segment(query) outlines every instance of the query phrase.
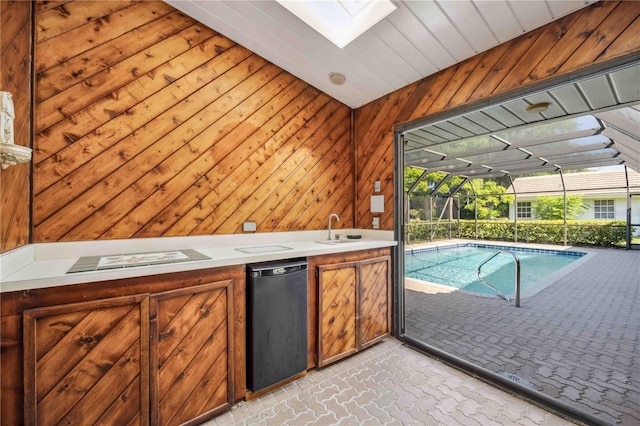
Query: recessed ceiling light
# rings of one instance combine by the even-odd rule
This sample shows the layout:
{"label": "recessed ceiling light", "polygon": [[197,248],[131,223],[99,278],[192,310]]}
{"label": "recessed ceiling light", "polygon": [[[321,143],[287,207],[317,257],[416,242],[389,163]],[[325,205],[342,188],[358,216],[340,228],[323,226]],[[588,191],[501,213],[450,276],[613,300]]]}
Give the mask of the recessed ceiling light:
{"label": "recessed ceiling light", "polygon": [[335,85],[341,85],[345,83],[346,79],[346,77],[342,74],[333,72],[329,74],[329,80]]}
{"label": "recessed ceiling light", "polygon": [[287,0],[276,0],[284,7],[341,49],[396,9],[395,5],[389,0],[335,0],[313,1]]}
{"label": "recessed ceiling light", "polygon": [[547,111],[550,105],[550,103],[546,102],[541,102],[543,103],[538,103],[530,105],[524,110],[527,111],[525,112],[534,114],[535,113],[541,113]]}

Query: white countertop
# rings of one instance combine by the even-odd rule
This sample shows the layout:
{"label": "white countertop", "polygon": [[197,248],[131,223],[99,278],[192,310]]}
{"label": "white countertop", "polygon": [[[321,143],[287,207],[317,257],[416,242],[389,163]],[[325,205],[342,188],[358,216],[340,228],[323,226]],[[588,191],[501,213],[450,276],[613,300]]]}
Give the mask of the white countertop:
{"label": "white countertop", "polygon": [[[395,246],[393,231],[352,230],[335,229],[333,233],[341,235],[341,239],[350,234],[362,235],[362,239],[334,245],[319,243],[327,238],[327,231],[315,231],[226,235],[194,237],[169,237],[163,238],[32,244],[0,255],[0,292],[18,291],[83,283],[104,281],[227,266],[379,248]],[[102,256],[179,250],[193,249],[210,258],[206,260],[85,272],[66,273],[81,256]],[[286,250],[250,254],[236,249],[246,247],[256,247],[270,245],[285,246]]]}

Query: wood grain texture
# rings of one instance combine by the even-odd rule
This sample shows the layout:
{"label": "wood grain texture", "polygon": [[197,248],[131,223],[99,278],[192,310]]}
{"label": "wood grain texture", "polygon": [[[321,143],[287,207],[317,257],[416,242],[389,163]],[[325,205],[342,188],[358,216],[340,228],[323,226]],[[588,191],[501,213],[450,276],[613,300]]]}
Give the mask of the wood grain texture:
{"label": "wood grain texture", "polygon": [[318,366],[323,366],[357,352],[358,347],[357,326],[357,309],[358,265],[355,261],[318,267],[319,278],[318,288]]}
{"label": "wood grain texture", "polygon": [[[382,230],[393,228],[393,131],[394,125],[483,99],[640,51],[638,2],[602,1],[390,94],[357,110],[353,130],[347,117],[349,109],[290,76],[287,82],[282,71],[274,75],[270,64],[258,65],[260,58],[162,3],[118,1],[38,1],[35,6],[35,115],[33,192],[33,223],[29,224],[29,166],[23,165],[0,172],[0,252],[27,244],[31,227],[34,242],[235,233],[245,219],[259,222],[259,232],[320,229],[328,212],[342,211],[340,226],[370,227],[369,197],[375,180],[382,181],[386,212],[380,215]],[[2,87],[15,87],[17,108],[22,111],[16,133],[19,144],[30,145],[30,29],[29,2],[2,2]],[[296,117],[308,122],[328,104],[340,110],[341,120],[327,131],[311,132]],[[312,149],[303,164],[299,154],[283,158],[274,156],[279,148],[298,144],[308,131],[311,139],[296,149]],[[350,144],[350,133],[356,131],[355,151]],[[333,142],[332,150],[326,152],[327,138]],[[341,153],[331,160],[324,153]]]}
{"label": "wood grain texture", "polygon": [[[13,99],[15,112],[14,129],[14,142],[18,145],[31,147],[31,62],[31,2],[17,1],[1,1],[0,6],[0,90],[11,92]],[[0,253],[1,253],[29,244],[30,228],[29,218],[30,204],[30,163],[25,163],[0,170]]]}
{"label": "wood grain texture", "polygon": [[[148,397],[149,379],[148,344],[148,296],[140,295],[35,309],[24,312],[25,424],[97,424],[101,418],[122,418],[127,423],[133,422],[141,424],[148,423],[149,402]],[[55,337],[51,343],[50,327],[58,328],[52,333]],[[65,329],[62,333],[57,332],[62,323]],[[125,403],[130,399],[138,404]],[[46,349],[40,347],[41,340]]]}
{"label": "wood grain texture", "polygon": [[182,424],[197,417],[201,420],[229,408],[233,400],[233,336],[233,282],[229,280],[157,294],[151,297],[151,356],[152,384],[151,401],[152,405],[151,422],[159,425]]}
{"label": "wood grain texture", "polygon": [[392,326],[391,319],[391,310],[392,302],[391,295],[392,289],[391,282],[391,256],[384,256],[360,262],[359,281],[359,294],[360,326],[359,347],[364,348],[376,343],[389,335]]}
{"label": "wood grain texture", "polygon": [[243,221],[257,221],[259,232],[323,229],[329,212],[341,214],[340,227],[353,227],[353,159],[350,109],[223,36],[159,1],[77,1],[58,3],[36,2],[34,171],[33,178],[33,242],[94,240],[119,238],[225,234],[240,232]]}
{"label": "wood grain texture", "polygon": [[0,416],[3,420],[3,424],[22,424],[23,414],[23,397],[24,393],[23,380],[23,348],[22,343],[23,339],[22,320],[22,315],[8,315],[0,317],[0,369],[2,373],[0,376],[0,384],[1,388],[0,397]]}
{"label": "wood grain texture", "polygon": [[[16,425],[25,424],[23,417],[24,376],[23,371],[24,346],[30,339],[23,333],[22,320],[24,310],[53,309],[37,319],[39,327],[45,328],[48,332],[39,334],[37,348],[30,349],[30,360],[40,359],[55,348],[79,324],[89,331],[95,331],[95,311],[93,321],[87,312],[80,310],[67,310],[63,313],[54,312],[61,305],[78,304],[89,300],[102,301],[122,296],[135,297],[140,294],[150,294],[203,285],[207,283],[233,281],[233,338],[233,371],[228,375],[233,379],[234,402],[244,398],[245,392],[246,374],[245,285],[245,267],[237,266],[112,281],[65,286],[65,291],[60,291],[59,286],[28,291],[3,293],[0,302],[1,369],[0,382],[2,387],[0,407],[3,425]],[[138,409],[145,401],[139,399],[138,384],[132,382],[120,393],[123,397],[104,411],[98,422],[105,424],[127,424],[122,419],[126,417],[130,419],[131,410]],[[111,314],[122,315],[116,308]],[[70,362],[58,357],[59,363]],[[51,383],[43,382],[43,386],[52,387]],[[76,354],[71,354],[68,358],[75,360]],[[49,358],[57,359],[52,354]],[[31,332],[31,340],[35,339]]]}
{"label": "wood grain texture", "polygon": [[390,256],[391,249],[386,248],[384,249],[377,249],[327,255],[307,257],[309,266],[308,283],[308,323],[309,327],[308,332],[308,367],[312,368],[317,366],[318,346],[318,313],[320,301],[319,284],[319,274],[315,275],[321,265],[328,265],[346,262],[356,262],[381,257]]}
{"label": "wood grain texture", "polygon": [[369,210],[369,198],[373,193],[374,180],[382,181],[382,195],[385,195],[385,213],[380,214],[380,229],[393,230],[394,169],[393,131],[396,125],[499,95],[553,78],[559,78],[588,67],[622,57],[631,57],[640,51],[640,2],[606,0],[591,5],[545,26],[532,31],[383,97],[356,110],[355,128],[356,132],[356,227],[371,228],[373,214]]}

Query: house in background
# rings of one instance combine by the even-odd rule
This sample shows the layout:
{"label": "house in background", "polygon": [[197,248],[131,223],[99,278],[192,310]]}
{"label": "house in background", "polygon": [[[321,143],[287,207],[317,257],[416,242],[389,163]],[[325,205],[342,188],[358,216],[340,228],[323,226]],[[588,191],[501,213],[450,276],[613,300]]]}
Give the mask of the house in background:
{"label": "house in background", "polygon": [[517,215],[517,219],[535,219],[535,207],[537,198],[541,196],[563,196],[563,178],[567,195],[582,195],[583,203],[589,208],[575,219],[580,220],[627,220],[627,175],[632,203],[631,208],[632,214],[631,223],[640,223],[640,173],[628,168],[626,177],[624,168],[619,169],[572,173],[547,175],[516,178],[506,192],[508,194],[517,194],[517,203],[509,205],[509,218],[513,220]]}

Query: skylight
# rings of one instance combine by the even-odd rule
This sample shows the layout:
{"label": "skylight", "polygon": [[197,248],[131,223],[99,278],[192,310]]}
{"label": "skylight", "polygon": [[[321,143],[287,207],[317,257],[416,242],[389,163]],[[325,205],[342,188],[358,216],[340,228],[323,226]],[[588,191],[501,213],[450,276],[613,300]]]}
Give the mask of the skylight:
{"label": "skylight", "polygon": [[396,9],[395,5],[388,0],[276,0],[283,6],[318,32],[340,48],[344,47]]}

